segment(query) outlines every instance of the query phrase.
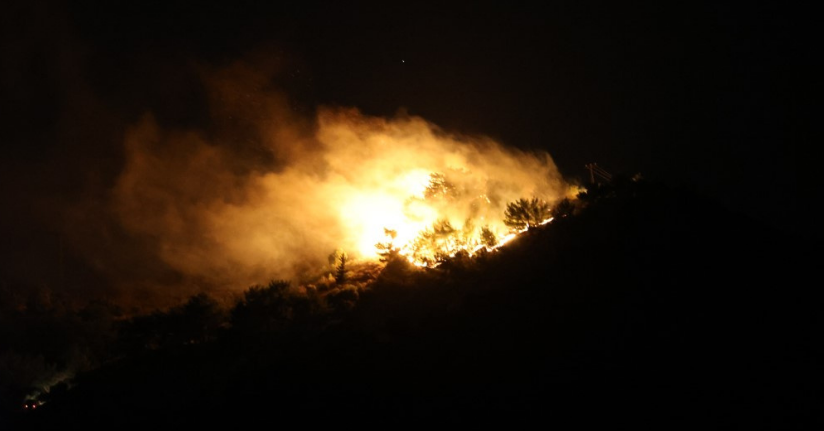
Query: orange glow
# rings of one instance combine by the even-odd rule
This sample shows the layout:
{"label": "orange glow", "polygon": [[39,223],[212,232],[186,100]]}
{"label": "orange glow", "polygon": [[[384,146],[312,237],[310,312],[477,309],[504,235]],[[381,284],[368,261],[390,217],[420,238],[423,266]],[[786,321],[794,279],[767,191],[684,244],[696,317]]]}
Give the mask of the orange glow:
{"label": "orange glow", "polygon": [[[409,187],[399,188],[400,193],[395,195],[388,193],[356,193],[343,204],[341,215],[345,222],[358,236],[356,249],[361,258],[374,258],[377,243],[390,243],[415,266],[433,266],[446,257],[453,257],[460,251],[466,251],[470,257],[482,249],[490,251],[500,247],[527,229],[509,233],[509,229],[504,226],[499,212],[483,210],[492,204],[486,194],[474,194],[470,199],[472,211],[460,214],[462,218],[448,217],[449,213],[455,210],[456,202],[467,190],[440,189],[440,179],[448,177],[435,173],[421,175],[426,171],[420,170],[400,175],[397,184],[404,184]],[[498,240],[493,244],[484,244],[481,235],[482,227],[488,229]],[[393,231],[393,238],[387,238],[387,229]],[[551,222],[550,218],[542,221],[539,225]],[[455,199],[451,194],[459,195]],[[475,219],[476,214],[483,214]]]}
{"label": "orange glow", "polygon": [[[526,152],[506,147],[486,137],[450,134],[419,117],[403,115],[391,119],[371,117],[352,109],[319,109],[316,118],[293,118],[282,97],[256,94],[261,103],[230,105],[235,98],[222,96],[237,91],[255,95],[258,87],[244,88],[245,83],[255,83],[254,75],[227,84],[217,79],[212,109],[219,115],[266,119],[247,128],[255,131],[254,151],[242,152],[213,136],[233,136],[234,130],[209,134],[196,131],[163,130],[150,116],[130,129],[125,138],[125,164],[112,191],[111,208],[107,210],[130,236],[143,240],[155,259],[194,283],[241,288],[268,279],[294,279],[325,265],[331,251],[343,250],[354,260],[378,260],[376,243],[390,244],[417,266],[432,265],[464,249],[470,255],[483,248],[494,249],[512,238],[503,220],[506,204],[520,198],[533,197],[552,203],[571,193],[547,152]],[[244,112],[250,105],[267,112]],[[387,238],[385,228],[395,232],[395,238]],[[268,157],[249,158],[258,152]]]}

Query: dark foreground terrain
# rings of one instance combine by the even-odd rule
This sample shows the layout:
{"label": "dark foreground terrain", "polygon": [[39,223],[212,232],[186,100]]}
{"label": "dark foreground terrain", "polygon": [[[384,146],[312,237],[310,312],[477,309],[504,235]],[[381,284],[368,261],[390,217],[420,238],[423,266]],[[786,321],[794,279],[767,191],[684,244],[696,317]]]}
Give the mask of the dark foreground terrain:
{"label": "dark foreground terrain", "polygon": [[374,283],[352,300],[352,308],[318,317],[309,306],[284,309],[276,302],[256,320],[236,311],[216,336],[200,342],[134,350],[98,369],[78,376],[72,388],[55,396],[34,413],[13,416],[10,425],[18,429],[96,429],[231,426],[241,430],[257,423],[267,427],[324,425],[392,427],[408,425],[516,425],[534,423],[544,428],[595,425],[636,428],[809,429],[822,427],[822,319],[817,298],[820,245],[816,240],[789,237],[691,194],[642,183],[607,189],[588,197],[575,213],[522,235],[500,251],[475,258],[458,257],[433,270],[420,270],[392,261]]}

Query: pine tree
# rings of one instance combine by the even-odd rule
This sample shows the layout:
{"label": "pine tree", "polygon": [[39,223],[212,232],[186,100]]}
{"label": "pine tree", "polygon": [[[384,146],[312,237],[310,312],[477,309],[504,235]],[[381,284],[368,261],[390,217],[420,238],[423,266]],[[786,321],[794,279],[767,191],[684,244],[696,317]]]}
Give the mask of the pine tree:
{"label": "pine tree", "polygon": [[507,204],[505,215],[504,223],[514,231],[526,229],[536,226],[545,220],[551,217],[550,209],[549,205],[545,202],[536,198],[529,200],[521,198],[514,202]]}
{"label": "pine tree", "polygon": [[341,284],[345,283],[347,279],[346,268],[346,264],[348,260],[347,253],[343,252],[338,255],[338,264],[336,267],[335,278],[336,284]]}

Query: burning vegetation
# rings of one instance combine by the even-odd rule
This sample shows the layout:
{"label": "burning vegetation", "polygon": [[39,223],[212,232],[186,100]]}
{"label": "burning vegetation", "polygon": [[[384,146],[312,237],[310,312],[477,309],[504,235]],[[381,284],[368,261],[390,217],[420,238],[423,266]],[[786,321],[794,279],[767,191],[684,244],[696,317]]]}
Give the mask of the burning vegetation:
{"label": "burning vegetation", "polygon": [[[148,261],[140,267],[159,269],[143,271],[128,280],[125,291],[134,291],[137,284],[152,290],[197,286],[190,294],[203,289],[237,290],[263,279],[283,278],[306,281],[320,268],[331,250],[344,250],[350,263],[378,260],[376,243],[381,253],[397,253],[418,266],[431,266],[460,251],[472,254],[481,248],[493,249],[513,233],[549,219],[548,208],[576,191],[564,182],[549,154],[504,147],[490,138],[449,133],[419,117],[402,114],[390,119],[367,116],[353,109],[320,108],[313,119],[295,116],[286,99],[266,89],[267,76],[241,64],[204,79],[211,94],[212,127],[201,130],[165,130],[149,115],[127,132],[125,142],[125,166],[116,181],[107,208],[99,209],[114,230],[120,230],[147,255],[130,257],[129,265],[114,262],[120,255],[94,256],[101,268],[133,267],[136,258]],[[513,201],[528,212],[505,214]],[[507,217],[526,220],[524,224],[507,223]],[[96,232],[76,240],[88,244]],[[174,286],[163,279],[175,273]],[[96,211],[83,208],[84,217]]]}
{"label": "burning vegetation", "polygon": [[[170,129],[149,114],[124,133],[124,164],[104,198],[77,203],[65,213],[74,228],[66,233],[67,239],[120,293],[92,305],[73,307],[61,300],[12,301],[3,288],[0,321],[14,327],[31,319],[43,324],[43,347],[11,330],[4,337],[10,347],[2,352],[0,398],[45,401],[62,393],[75,374],[142,352],[213,342],[228,330],[238,335],[299,330],[310,334],[338,323],[378,286],[420,282],[433,284],[439,270],[425,271],[415,267],[450,269],[449,263],[493,251],[522,232],[553,220],[553,211],[578,191],[564,182],[551,157],[546,152],[526,152],[503,146],[489,138],[448,133],[418,117],[402,114],[390,119],[367,116],[353,109],[320,108],[312,119],[296,117],[283,96],[266,90],[267,77],[241,64],[206,77],[213,125],[206,128]],[[27,401],[22,407],[30,412],[42,405]],[[62,346],[49,354],[50,344]],[[260,280],[276,280],[264,286]]]}
{"label": "burning vegetation", "polygon": [[407,220],[415,220],[417,210],[424,209],[423,213],[437,215],[452,211],[467,217],[462,220],[454,221],[448,218],[437,218],[429,225],[419,230],[413,238],[405,241],[398,239],[398,227],[384,227],[385,240],[375,245],[383,261],[394,255],[403,256],[416,266],[433,266],[462,251],[471,256],[480,250],[491,251],[507,242],[516,234],[538,225],[547,223],[552,220],[549,204],[536,198],[529,200],[522,198],[507,204],[503,214],[498,214],[501,203],[495,194],[492,199],[485,188],[469,189],[456,185],[442,173],[433,173],[421,195],[408,198],[404,204],[404,214]]}
{"label": "burning vegetation", "polygon": [[[276,280],[252,286],[229,302],[201,292],[175,307],[136,314],[119,310],[114,304],[96,303],[77,310],[61,308],[59,297],[17,303],[0,285],[0,334],[7,349],[0,358],[0,399],[0,413],[32,429],[53,428],[59,424],[112,423],[137,414],[149,424],[175,420],[212,421],[215,416],[237,420],[239,410],[257,421],[275,405],[285,418],[314,416],[332,422],[364,405],[378,405],[371,418],[383,424],[409,409],[424,417],[445,412],[477,413],[477,405],[463,402],[471,392],[483,408],[500,405],[502,392],[515,397],[509,405],[533,413],[536,381],[548,403],[564,402],[577,390],[603,386],[604,369],[631,370],[614,375],[608,383],[620,383],[603,401],[623,411],[624,388],[643,382],[654,403],[662,393],[684,402],[740,370],[737,365],[762,353],[764,337],[779,324],[796,328],[794,309],[781,310],[772,288],[752,289],[766,278],[770,287],[785,279],[785,268],[801,268],[794,259],[775,250],[791,250],[781,239],[751,235],[758,225],[723,211],[713,219],[699,217],[707,202],[638,180],[620,180],[590,187],[575,201],[563,199],[551,206],[537,198],[512,200],[497,218],[509,234],[499,239],[490,227],[473,221],[456,226],[440,219],[406,243],[397,242],[398,233],[386,227],[373,255],[384,262],[355,258],[340,249],[328,255],[322,274],[311,282]],[[661,366],[692,373],[676,379],[677,391],[643,358],[660,357],[662,346],[684,329],[673,353]],[[743,372],[728,387],[733,397],[756,395],[767,413],[775,403],[761,400],[764,383]],[[742,342],[730,343],[730,336],[743,333],[722,311],[753,310],[742,316],[756,326]],[[450,180],[435,174],[422,196],[409,199],[417,204],[448,199],[449,192],[426,196]],[[727,291],[707,282],[707,271],[695,271],[695,251],[703,246],[700,262],[709,266],[718,280],[732,287]],[[719,352],[733,359],[719,369],[717,362],[694,362],[708,351],[715,355]],[[742,300],[779,312],[766,322],[760,309],[740,307]],[[755,263],[762,270],[739,284],[744,267]],[[531,231],[494,252],[486,253],[524,229]],[[788,341],[777,331],[773,345],[785,347]],[[731,264],[730,249],[748,258]],[[786,387],[783,376],[768,392]],[[720,408],[732,405],[726,398],[715,401]],[[696,321],[696,309],[707,313]],[[685,349],[698,353],[684,358]],[[584,412],[571,414],[577,422]],[[434,267],[416,268],[416,262]],[[29,327],[37,331],[8,330]]]}

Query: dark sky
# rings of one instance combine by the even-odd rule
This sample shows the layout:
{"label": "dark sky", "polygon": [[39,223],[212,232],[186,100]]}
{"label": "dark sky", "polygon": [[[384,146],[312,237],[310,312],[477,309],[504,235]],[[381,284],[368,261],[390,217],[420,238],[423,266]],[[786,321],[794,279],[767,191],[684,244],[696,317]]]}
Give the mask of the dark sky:
{"label": "dark sky", "polygon": [[197,67],[219,67],[251,53],[275,58],[287,66],[277,85],[289,95],[296,109],[310,112],[320,105],[354,106],[371,115],[390,116],[402,108],[453,132],[486,134],[512,146],[548,150],[567,178],[584,178],[584,163],[595,162],[613,173],[640,173],[711,196],[723,205],[790,232],[820,235],[820,225],[813,220],[806,178],[802,178],[801,161],[813,159],[805,150],[813,145],[811,115],[813,54],[807,11],[747,4],[653,2],[631,6],[617,2],[552,2],[539,8],[488,8],[469,3],[425,6],[421,2],[347,5],[342,2],[280,4],[276,2],[160,2],[151,6],[143,2],[90,2],[42,3],[25,1],[4,5],[0,18],[2,58],[0,69],[0,138],[3,144],[2,179],[4,274],[39,259],[59,260],[60,249],[52,246],[67,227],[52,218],[56,208],[81,198],[92,199],[109,185],[121,167],[123,131],[146,112],[153,112],[163,126],[208,128],[208,115]]}

